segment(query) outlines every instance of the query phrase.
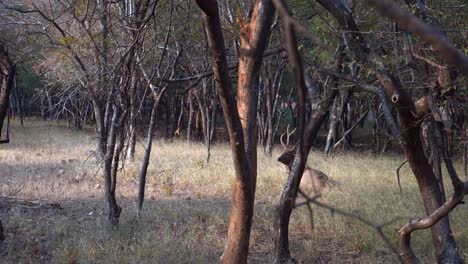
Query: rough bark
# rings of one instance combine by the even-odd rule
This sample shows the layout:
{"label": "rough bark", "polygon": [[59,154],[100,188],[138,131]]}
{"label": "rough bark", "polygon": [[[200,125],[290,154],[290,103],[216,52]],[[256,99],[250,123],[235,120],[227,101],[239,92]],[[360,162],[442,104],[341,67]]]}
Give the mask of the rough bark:
{"label": "rough bark", "polygon": [[105,195],[107,203],[109,208],[108,219],[110,224],[114,226],[119,225],[119,220],[120,214],[122,209],[117,203],[115,195],[116,180],[113,176],[113,167],[114,153],[116,148],[117,134],[117,130],[119,126],[119,120],[121,117],[121,111],[118,107],[114,107],[113,113],[110,125],[107,145],[106,146],[106,152],[104,158],[104,175]]}
{"label": "rough bark", "polygon": [[[274,0],[274,4],[281,16],[286,36],[288,55],[296,86],[298,93],[298,124],[299,142],[286,185],[281,195],[280,200],[276,208],[276,214],[274,226],[275,236],[275,263],[285,263],[291,261],[291,256],[289,248],[289,223],[291,214],[294,207],[301,179],[310,149],[317,134],[328,113],[328,111],[333,103],[337,94],[337,89],[331,90],[325,100],[321,102],[310,118],[306,125],[305,122],[305,103],[307,92],[304,76],[304,71],[298,50],[296,37],[293,24],[290,20],[286,4],[280,0]],[[341,47],[336,60],[336,65],[341,65],[343,55]]]}
{"label": "rough bark", "polygon": [[274,12],[274,7],[270,0],[256,0],[250,22],[245,24],[241,21],[240,38],[240,51],[238,72],[237,105],[244,133],[244,141],[246,145],[246,151],[249,162],[253,196],[255,196],[257,168],[257,107],[258,99],[259,79],[264,52],[268,42],[270,34],[270,28],[273,20]]}
{"label": "rough bark", "polygon": [[2,223],[0,219],[0,243],[4,241],[5,239],[3,224]]}
{"label": "rough bark", "polygon": [[[350,39],[356,42],[353,46],[358,46],[362,48],[358,52],[371,56],[358,56],[367,60],[373,64],[375,68],[377,78],[392,101],[397,110],[400,123],[400,138],[408,160],[418,183],[423,201],[427,214],[431,214],[433,212],[443,204],[443,196],[437,180],[427,159],[422,151],[422,145],[420,133],[420,120],[414,118],[414,113],[416,113],[416,107],[410,96],[402,90],[398,81],[387,72],[383,63],[379,57],[373,52],[368,52],[364,46],[365,40],[361,36]],[[461,261],[456,248],[456,244],[451,231],[448,217],[445,217],[432,227],[432,234],[438,262],[447,262],[458,263]],[[343,29],[351,30],[355,34],[359,34],[359,29],[356,24],[349,9],[342,7],[341,1],[335,0],[317,0],[333,14],[340,24]],[[379,1],[367,1],[372,2],[383,12],[381,3],[375,3]],[[449,48],[448,54],[453,55],[452,49],[446,45],[442,45],[441,48]],[[446,44],[445,38],[440,41]],[[450,62],[455,59],[450,57]],[[339,22],[346,21],[346,23]],[[439,41],[432,40],[439,43]]]}
{"label": "rough bark", "polygon": [[14,74],[15,68],[13,63],[9,57],[7,52],[0,42],[0,139],[4,121],[7,116],[8,112],[10,96],[13,84]]}
{"label": "rough bark", "polygon": [[148,166],[151,153],[153,138],[156,122],[157,115],[157,111],[159,103],[161,96],[156,97],[152,107],[149,126],[148,128],[145,149],[144,157],[142,163],[140,171],[139,180],[139,189],[137,201],[138,215],[142,210],[144,200],[146,180]]}
{"label": "rough bark", "polygon": [[253,205],[254,201],[250,171],[249,161],[245,149],[243,130],[238,112],[234,95],[227,62],[225,44],[219,16],[217,1],[213,0],[197,0],[196,2],[202,11],[207,39],[212,59],[214,77],[225,119],[228,130],[233,160],[235,175],[228,230],[226,245],[221,260],[222,263],[246,263],[248,254],[249,242],[253,213]]}
{"label": "rough bark", "polygon": [[193,118],[194,110],[192,94],[192,93],[190,90],[187,100],[188,100],[189,108],[188,114],[187,131],[187,142],[189,145],[191,140],[192,134],[191,136],[192,128]]}

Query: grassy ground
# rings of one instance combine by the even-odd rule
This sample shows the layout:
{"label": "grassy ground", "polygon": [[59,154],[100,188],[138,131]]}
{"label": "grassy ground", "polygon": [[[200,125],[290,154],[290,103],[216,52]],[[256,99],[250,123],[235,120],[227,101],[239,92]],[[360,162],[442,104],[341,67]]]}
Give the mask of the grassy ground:
{"label": "grassy ground", "polygon": [[[217,263],[222,252],[228,219],[233,170],[230,152],[226,143],[214,146],[210,163],[206,166],[204,146],[195,144],[189,145],[181,141],[168,142],[156,141],[153,150],[143,214],[139,220],[134,217],[139,163],[125,165],[119,175],[118,190],[118,201],[123,207],[120,229],[111,229],[106,222],[106,208],[104,203],[101,171],[92,159],[87,160],[86,151],[94,149],[93,133],[68,129],[52,123],[46,123],[29,120],[24,127],[12,126],[12,144],[0,146],[0,195],[59,203],[62,208],[36,208],[13,205],[0,207],[0,216],[6,229],[7,239],[0,248],[0,262],[5,263]],[[323,200],[332,205],[360,215],[378,223],[383,223],[398,217],[403,218],[386,227],[385,232],[396,246],[398,227],[409,219],[424,214],[415,181],[407,165],[402,170],[402,195],[396,184],[395,169],[405,158],[397,156],[374,156],[370,154],[350,153],[324,159],[321,152],[313,152],[309,159],[309,165],[326,173],[337,184],[324,190]],[[315,229],[311,231],[309,215],[304,208],[293,212],[290,234],[292,254],[303,263],[395,263],[394,259],[374,231],[355,221],[315,208]],[[273,258],[272,230],[273,206],[277,201],[286,177],[285,171],[275,159],[265,158],[260,151],[257,195],[249,263],[271,263]],[[455,237],[465,257],[468,253],[468,208],[460,205],[450,217]],[[412,236],[415,250],[425,263],[433,263],[430,231],[421,231]],[[142,144],[138,144],[137,161],[142,159]]]}

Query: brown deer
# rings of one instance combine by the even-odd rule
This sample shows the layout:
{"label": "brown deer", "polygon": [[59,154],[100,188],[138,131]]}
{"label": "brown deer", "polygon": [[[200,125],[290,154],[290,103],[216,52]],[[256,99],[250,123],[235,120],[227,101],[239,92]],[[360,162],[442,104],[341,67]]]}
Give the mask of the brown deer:
{"label": "brown deer", "polygon": [[[300,184],[300,189],[305,190],[312,190],[315,195],[321,195],[322,191],[329,183],[329,178],[326,174],[319,170],[311,168],[306,166],[303,173]],[[289,145],[289,140],[290,136],[294,133],[296,129],[290,132],[289,131],[289,124],[287,130],[287,136],[286,143],[284,143],[283,139],[285,135],[284,132],[280,138],[280,141],[283,147],[283,151],[277,160],[287,166],[288,171],[289,173],[293,162],[296,150],[296,146]]]}

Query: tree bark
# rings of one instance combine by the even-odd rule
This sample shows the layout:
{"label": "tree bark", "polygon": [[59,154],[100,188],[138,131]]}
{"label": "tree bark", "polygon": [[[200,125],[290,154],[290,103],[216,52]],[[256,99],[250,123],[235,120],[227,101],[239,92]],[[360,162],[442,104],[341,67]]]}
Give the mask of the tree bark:
{"label": "tree bark", "polygon": [[140,171],[139,179],[139,189],[138,196],[137,200],[138,214],[140,214],[142,210],[144,199],[146,180],[147,173],[152,146],[153,137],[156,124],[157,110],[159,105],[160,99],[164,93],[165,88],[158,96],[155,96],[155,100],[152,107],[149,126],[148,128],[146,141],[145,148],[145,152]]}
{"label": "tree bark", "polygon": [[0,139],[1,137],[1,133],[3,128],[3,124],[6,117],[8,113],[10,94],[12,89],[15,69],[14,65],[9,56],[2,43],[0,43]]}
{"label": "tree bark", "polygon": [[[287,43],[288,56],[294,77],[294,81],[298,92],[298,122],[299,146],[296,152],[290,171],[287,182],[276,208],[276,214],[274,226],[275,233],[275,263],[286,263],[291,260],[291,256],[289,246],[289,223],[291,214],[294,207],[300,183],[310,149],[316,136],[328,113],[330,108],[333,103],[338,92],[338,89],[332,89],[327,96],[312,113],[306,125],[305,122],[305,101],[307,96],[307,92],[302,63],[298,49],[293,23],[290,21],[288,8],[284,2],[280,0],[275,0],[274,3],[282,19]],[[335,64],[340,72],[343,58],[343,47],[339,47],[335,60]]]}
{"label": "tree bark", "polygon": [[[375,67],[377,78],[394,104],[398,113],[400,125],[400,138],[406,155],[419,186],[423,201],[427,214],[431,214],[433,212],[443,204],[443,196],[437,180],[427,159],[422,151],[423,147],[420,135],[420,122],[414,118],[412,112],[416,113],[415,105],[410,96],[403,91],[395,78],[387,73],[384,64],[377,55],[366,48],[364,39],[349,9],[345,7],[341,1],[335,0],[316,0],[321,4],[335,17],[343,30],[347,30],[352,37],[348,39],[352,47],[358,47],[358,49],[349,49],[354,53],[353,56],[372,63]],[[460,263],[461,260],[456,249],[456,244],[451,231],[448,217],[445,217],[432,227],[433,240],[438,262]],[[446,58],[449,62],[453,62],[463,60],[463,58],[455,59],[451,56],[457,53],[442,39],[442,44],[438,47],[447,52],[443,54],[451,58]],[[382,6],[375,1],[367,0],[378,7],[382,11]],[[419,29],[421,25],[417,24],[415,27]],[[424,29],[423,32],[418,31],[415,33],[425,33]],[[433,39],[430,40],[437,42]]]}
{"label": "tree bark", "polygon": [[192,91],[189,91],[188,98],[189,110],[188,114],[187,133],[187,142],[189,145],[191,140],[192,134],[191,136],[192,128],[193,118],[194,110],[192,94]]}
{"label": "tree bark", "polygon": [[[222,263],[247,263],[249,242],[253,213],[255,180],[251,172],[255,172],[250,166],[255,166],[255,139],[247,138],[247,145],[244,140],[244,132],[239,113],[242,112],[243,116],[249,118],[249,122],[244,125],[247,132],[255,132],[249,136],[255,138],[256,120],[251,118],[255,115],[257,109],[250,108],[257,105],[255,99],[247,94],[242,95],[239,111],[236,107],[236,103],[228,70],[224,40],[220,22],[217,1],[211,0],[206,1],[196,0],[203,13],[205,28],[208,42],[213,58],[213,68],[214,76],[229,134],[234,163],[236,177],[235,177],[226,246],[221,259]],[[242,72],[247,67],[256,71],[260,67],[270,28],[268,21],[273,15],[273,9],[270,1],[257,0],[252,17],[252,24],[247,27],[256,34],[243,34],[250,39],[245,44],[250,43],[253,49],[249,46],[241,56],[243,68],[239,67],[240,75],[244,76],[239,85],[242,90],[249,91],[258,84],[258,72],[250,73]],[[242,33],[248,33],[245,28]],[[248,152],[246,146],[251,150]]]}
{"label": "tree bark", "polygon": [[111,225],[116,226],[119,224],[119,220],[120,214],[122,209],[117,203],[115,195],[116,180],[113,174],[113,168],[114,154],[116,147],[117,133],[117,129],[119,129],[119,120],[121,117],[121,111],[118,107],[114,107],[113,112],[112,118],[110,124],[108,140],[106,147],[106,152],[104,158],[104,174],[105,194],[109,209],[108,220]]}
{"label": "tree bark", "polygon": [[2,223],[0,219],[0,243],[4,241],[5,239],[3,224]]}
{"label": "tree bark", "polygon": [[252,181],[252,186],[253,196],[255,196],[257,169],[257,106],[258,100],[259,80],[264,51],[268,43],[270,32],[270,28],[273,21],[274,13],[274,7],[270,0],[256,0],[250,22],[245,24],[241,21],[240,38],[240,51],[238,73],[237,102],[237,106],[244,133],[244,141],[246,145],[246,152],[250,167],[250,174]]}
{"label": "tree bark", "polygon": [[[276,236],[275,243],[275,263],[285,263],[291,259],[289,248],[289,224],[290,218],[295,202],[299,188],[299,184],[301,179],[307,158],[309,152],[318,133],[328,114],[329,110],[333,103],[338,93],[338,89],[332,89],[326,97],[312,114],[307,123],[302,137],[303,139],[305,151],[300,159],[296,156],[293,162],[286,186],[281,196],[280,201],[276,209],[277,213],[275,227]],[[339,55],[337,61],[340,61],[343,57],[343,55]]]}

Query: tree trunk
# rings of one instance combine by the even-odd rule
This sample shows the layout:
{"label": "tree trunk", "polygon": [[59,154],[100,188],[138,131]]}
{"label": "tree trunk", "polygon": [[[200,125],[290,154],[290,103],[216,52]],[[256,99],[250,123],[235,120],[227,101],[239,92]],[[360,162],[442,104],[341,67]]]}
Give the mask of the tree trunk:
{"label": "tree trunk", "polygon": [[103,107],[98,99],[93,97],[92,100],[95,119],[96,123],[97,143],[98,147],[97,151],[98,155],[95,155],[99,162],[105,155],[106,151],[107,131],[105,124],[105,119],[103,111]]}
{"label": "tree trunk", "polygon": [[328,156],[331,151],[334,144],[336,140],[337,135],[337,128],[339,119],[338,118],[338,101],[336,98],[332,108],[330,112],[330,117],[329,130],[327,136],[325,147],[324,152],[325,150],[325,155]]}
{"label": "tree trunk", "polygon": [[192,134],[191,136],[192,128],[193,118],[194,110],[192,94],[192,92],[190,91],[188,96],[189,110],[188,116],[187,133],[187,142],[189,145],[191,140]]}
{"label": "tree trunk", "polygon": [[[275,263],[286,263],[291,260],[291,256],[289,246],[289,223],[291,214],[294,207],[299,188],[300,183],[309,152],[321,126],[324,122],[335,99],[338,93],[338,89],[331,89],[326,97],[311,114],[303,132],[299,134],[302,141],[303,149],[299,148],[295,156],[288,178],[286,185],[283,191],[279,202],[276,208],[276,214],[274,227],[275,233]],[[335,66],[340,72],[344,55],[342,46],[339,47],[335,62]],[[299,71],[303,71],[302,66],[298,69],[295,69],[295,75]],[[305,114],[305,105],[303,110],[299,109],[299,113]],[[336,84],[338,81],[336,77],[332,77],[336,79],[330,83]],[[297,86],[302,81],[297,81],[295,76],[295,82]],[[300,61],[298,53],[295,60]],[[288,51],[289,56],[291,56],[289,49]],[[301,117],[298,121],[301,122]],[[285,31],[288,31],[285,27]],[[295,64],[303,65],[298,63]]]}
{"label": "tree trunk", "polygon": [[121,111],[118,107],[114,107],[113,112],[112,118],[110,123],[108,139],[106,149],[106,153],[104,157],[104,171],[105,194],[109,209],[108,218],[110,224],[114,226],[118,226],[121,211],[121,207],[117,203],[115,195],[115,179],[113,173],[113,169],[114,153],[116,149],[116,143],[119,126],[119,120],[121,117]]}
{"label": "tree trunk", "polygon": [[155,100],[152,107],[149,126],[148,128],[145,148],[145,152],[140,171],[139,179],[139,189],[137,201],[138,215],[141,213],[144,200],[145,189],[147,172],[152,148],[153,137],[156,124],[157,114],[157,110],[159,105],[160,99],[164,93],[165,89],[160,92],[159,96],[155,96]]}
{"label": "tree trunk", "polygon": [[130,125],[128,139],[128,146],[126,155],[126,159],[131,162],[134,162],[135,156],[136,138],[135,124],[133,123],[131,124]]}
{"label": "tree trunk", "polygon": [[[197,0],[197,3],[204,13],[205,28],[209,46],[212,52],[213,60],[213,70],[221,103],[229,133],[236,175],[234,185],[226,246],[221,259],[221,263],[247,263],[249,241],[253,214],[255,177],[250,172],[256,173],[256,142],[255,138],[256,134],[256,107],[256,95],[250,96],[244,91],[256,92],[253,88],[258,86],[259,70],[269,34],[274,11],[273,7],[270,1],[257,0],[252,15],[251,23],[242,27],[241,31],[247,41],[241,54],[239,66],[239,81],[238,88],[241,96],[239,105],[240,109],[236,109],[236,105],[228,70],[224,40],[220,22],[217,1],[212,0],[208,1]],[[239,112],[251,122],[242,126]],[[244,129],[249,132],[251,137],[244,141]],[[244,72],[248,69],[253,72]]]}
{"label": "tree trunk", "polygon": [[[429,163],[421,150],[423,148],[420,136],[420,125],[418,120],[414,120],[411,112],[415,107],[414,103],[409,96],[400,87],[396,80],[386,72],[384,64],[378,56],[367,48],[363,37],[349,9],[339,0],[316,0],[323,6],[336,18],[342,29],[347,30],[349,35],[350,50],[354,58],[358,61],[367,61],[375,65],[377,78],[396,107],[398,113],[400,124],[400,138],[408,160],[418,183],[427,214],[432,213],[443,204],[443,196],[436,178]],[[433,240],[438,263],[462,263],[456,248],[456,244],[451,231],[448,217],[445,217],[432,227]]]}
{"label": "tree trunk", "polygon": [[12,89],[14,77],[15,67],[13,63],[10,59],[5,49],[0,42],[0,137],[1,139],[1,134],[3,127],[4,119],[7,117],[9,105],[10,95]]}
{"label": "tree trunk", "polygon": [[0,219],[0,243],[4,241],[5,239],[3,224],[2,223]]}
{"label": "tree trunk", "polygon": [[20,122],[21,126],[24,126],[24,112],[23,105],[21,102],[20,98],[21,94],[19,88],[17,84],[16,75],[13,80],[13,90],[15,101],[16,106],[17,110],[17,113],[20,119]]}

